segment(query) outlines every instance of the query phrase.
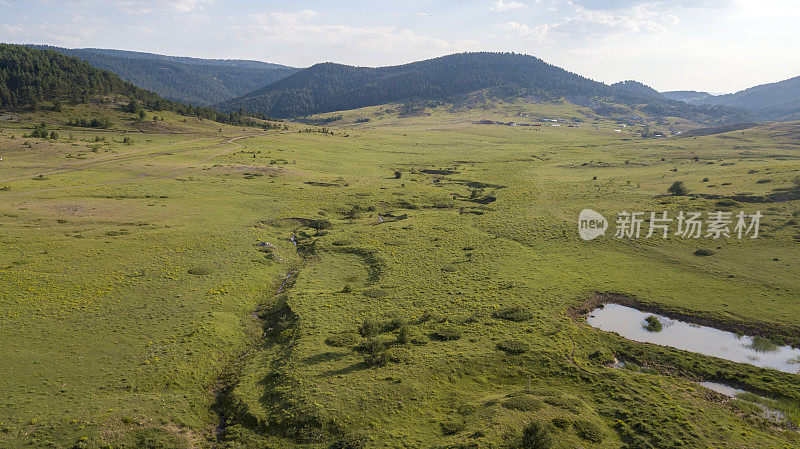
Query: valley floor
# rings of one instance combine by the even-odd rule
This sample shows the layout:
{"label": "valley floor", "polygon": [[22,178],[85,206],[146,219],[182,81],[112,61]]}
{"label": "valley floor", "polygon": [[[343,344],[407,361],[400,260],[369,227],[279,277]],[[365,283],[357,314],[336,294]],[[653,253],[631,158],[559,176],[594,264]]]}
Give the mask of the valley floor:
{"label": "valley floor", "polygon": [[[519,447],[523,427],[538,421],[553,436],[553,447],[697,447],[786,448],[798,446],[799,376],[623,339],[589,327],[575,309],[601,291],[624,295],[647,307],[705,318],[732,328],[761,329],[775,339],[797,345],[800,326],[800,200],[763,201],[772,194],[793,191],[793,179],[800,174],[800,124],[767,125],[709,136],[645,139],[635,130],[571,105],[501,104],[461,111],[436,108],[418,116],[402,117],[390,105],[343,112],[343,117],[324,126],[288,123],[287,129],[261,131],[149,111],[145,122],[105,105],[64,107],[66,112],[4,115],[0,127],[0,340],[4,354],[0,369],[0,447]],[[763,212],[759,239],[614,239],[615,219],[621,211],[717,211]],[[710,379],[778,399],[788,422],[774,422],[752,404],[715,393],[697,384]],[[576,222],[581,209],[595,209],[611,221],[606,236],[590,242],[580,239]],[[108,130],[69,127],[64,124],[74,116],[106,116],[115,124]],[[561,127],[476,124],[521,120],[519,116],[564,118]],[[57,140],[25,137],[39,121],[58,133]],[[665,196],[674,181],[683,181],[693,196]],[[637,369],[616,369],[614,359],[633,362]]]}

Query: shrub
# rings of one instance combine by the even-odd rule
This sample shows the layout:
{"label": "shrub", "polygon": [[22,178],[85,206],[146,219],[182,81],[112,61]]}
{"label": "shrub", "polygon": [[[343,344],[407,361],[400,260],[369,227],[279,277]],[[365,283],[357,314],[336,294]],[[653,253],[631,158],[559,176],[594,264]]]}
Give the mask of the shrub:
{"label": "shrub", "polygon": [[443,325],[437,327],[432,333],[432,337],[438,340],[446,341],[451,340],[458,340],[462,334],[461,330],[456,327],[447,325]]}
{"label": "shrub", "polygon": [[383,366],[387,364],[389,360],[388,352],[385,350],[371,354],[365,354],[365,363],[369,366]]}
{"label": "shrub", "polygon": [[653,315],[651,315],[645,318],[646,325],[644,327],[650,332],[659,332],[663,329],[663,325],[657,317]]}
{"label": "shrub", "polygon": [[383,340],[376,338],[371,338],[356,347],[356,350],[368,354],[375,354],[386,350],[386,345]]}
{"label": "shrub", "polygon": [[407,363],[411,361],[411,354],[408,350],[404,348],[395,347],[387,350],[386,355],[388,361],[395,363]]}
{"label": "shrub", "polygon": [[705,257],[714,255],[714,253],[712,250],[704,249],[697,249],[693,254],[693,255],[701,257]]}
{"label": "shrub", "polygon": [[682,181],[675,181],[668,189],[668,193],[675,196],[683,196],[688,194],[688,190],[685,185]]}
{"label": "shrub", "polygon": [[583,419],[579,419],[574,421],[573,425],[577,435],[583,439],[595,443],[601,443],[603,439],[603,433],[601,427],[596,423],[592,421]]}
{"label": "shrub", "polygon": [[528,320],[532,318],[532,313],[527,309],[517,305],[499,310],[494,313],[494,316],[501,319],[518,322],[524,321]]}
{"label": "shrub", "polygon": [[398,329],[397,343],[402,344],[407,344],[410,340],[410,329],[408,325],[404,324]]}
{"label": "shrub", "polygon": [[440,423],[440,426],[444,435],[452,435],[465,430],[466,427],[464,423],[460,421],[448,421]]}
{"label": "shrub", "polygon": [[560,417],[555,417],[553,418],[552,419],[552,424],[556,427],[561,429],[565,429],[571,426],[572,425],[572,421],[566,418]]}
{"label": "shrub", "polygon": [[375,339],[370,339],[360,348],[365,354],[364,359],[366,364],[369,366],[382,366],[387,364],[389,360],[385,344],[381,340]]}
{"label": "shrub", "polygon": [[333,347],[352,347],[359,343],[361,339],[357,334],[350,332],[345,332],[343,333],[335,334],[328,337],[325,341],[326,344]]}
{"label": "shrub", "polygon": [[509,409],[528,412],[540,410],[544,405],[542,400],[531,395],[524,394],[522,395],[511,397],[502,402],[502,406]]}
{"label": "shrub", "polygon": [[367,338],[371,338],[379,334],[380,330],[379,323],[375,319],[371,318],[366,318],[359,328],[358,331],[361,336]]}
{"label": "shrub", "polygon": [[505,340],[497,343],[497,348],[508,353],[515,354],[520,354],[525,352],[528,350],[528,346],[526,343],[516,340]]}
{"label": "shrub", "polygon": [[757,336],[752,339],[752,343],[748,346],[752,349],[758,352],[773,352],[778,349],[778,345],[771,340],[767,338]]}
{"label": "shrub", "polygon": [[615,358],[613,354],[610,353],[603,349],[600,349],[590,354],[588,357],[596,363],[603,365],[609,365],[615,362]]}
{"label": "shrub", "polygon": [[370,298],[380,298],[386,296],[386,292],[383,290],[379,288],[368,288],[364,290],[363,290],[362,294]]}
{"label": "shrub", "polygon": [[383,330],[388,331],[393,331],[398,329],[405,325],[406,323],[404,319],[399,317],[393,317],[383,324]]}
{"label": "shrub", "polygon": [[544,425],[536,421],[533,421],[524,428],[520,447],[524,449],[551,449],[554,445],[554,441],[551,434]]}

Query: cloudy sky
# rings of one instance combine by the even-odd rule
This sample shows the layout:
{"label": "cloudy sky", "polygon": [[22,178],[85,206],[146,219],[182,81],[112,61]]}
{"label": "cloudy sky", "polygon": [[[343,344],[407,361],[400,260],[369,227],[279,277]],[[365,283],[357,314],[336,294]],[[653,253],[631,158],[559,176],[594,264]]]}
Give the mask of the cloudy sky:
{"label": "cloudy sky", "polygon": [[661,90],[690,89],[724,93],[800,75],[800,3],[796,0],[615,0],[447,0],[361,1],[147,0],[0,0],[0,41],[11,43],[37,43],[61,46],[114,48],[193,57],[253,59],[301,67],[325,61],[371,66],[397,64],[463,51],[512,51],[530,54],[579,74],[607,83],[633,78]]}

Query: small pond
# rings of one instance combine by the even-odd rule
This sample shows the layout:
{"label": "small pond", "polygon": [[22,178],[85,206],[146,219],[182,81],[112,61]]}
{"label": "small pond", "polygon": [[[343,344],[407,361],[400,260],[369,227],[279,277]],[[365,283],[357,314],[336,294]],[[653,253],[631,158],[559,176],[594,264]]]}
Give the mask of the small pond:
{"label": "small pond", "polygon": [[[729,332],[710,327],[696,325],[616,304],[608,304],[592,311],[587,318],[588,325],[602,330],[616,333],[623,337],[634,341],[651,343],[761,367],[792,373],[800,373],[800,350],[787,346],[777,346],[764,339],[742,336]],[[658,332],[647,331],[645,319],[650,316],[656,316],[664,327]]]}

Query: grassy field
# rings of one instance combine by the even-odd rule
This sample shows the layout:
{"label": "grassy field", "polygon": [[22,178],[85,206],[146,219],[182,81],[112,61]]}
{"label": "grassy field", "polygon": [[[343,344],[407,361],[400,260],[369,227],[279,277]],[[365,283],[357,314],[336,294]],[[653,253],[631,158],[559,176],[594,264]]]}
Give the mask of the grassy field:
{"label": "grassy field", "polygon": [[[740,131],[697,137],[641,138],[641,126],[626,126],[569,104],[492,103],[469,109],[439,107],[406,117],[393,105],[343,112],[341,120],[288,123],[288,129],[264,131],[151,112],[143,121],[105,105],[65,107],[63,112],[4,115],[0,124],[0,340],[5,356],[0,368],[0,445],[4,447],[467,447],[519,447],[523,426],[541,422],[559,448],[666,447],[796,448],[800,439],[792,424],[770,423],[758,410],[699,387],[697,380],[723,381],[776,398],[796,424],[800,377],[622,339],[591,328],[569,310],[601,291],[625,294],[650,307],[696,315],[736,328],[760,329],[797,345],[800,326],[800,200],[765,201],[764,196],[791,190],[800,169],[800,123],[768,124]],[[614,239],[613,226],[618,211],[762,211],[760,239]],[[606,237],[587,243],[577,236],[577,214],[587,207],[603,213],[613,224]],[[111,129],[74,128],[64,125],[73,117],[109,118]],[[42,121],[58,139],[23,137]],[[668,186],[683,180],[692,196],[665,196]],[[608,365],[615,358],[638,362],[642,370],[619,370]],[[528,127],[473,123],[479,120],[544,124]],[[538,118],[562,118],[558,127],[534,121]],[[712,257],[694,256],[696,249],[712,250]]]}

